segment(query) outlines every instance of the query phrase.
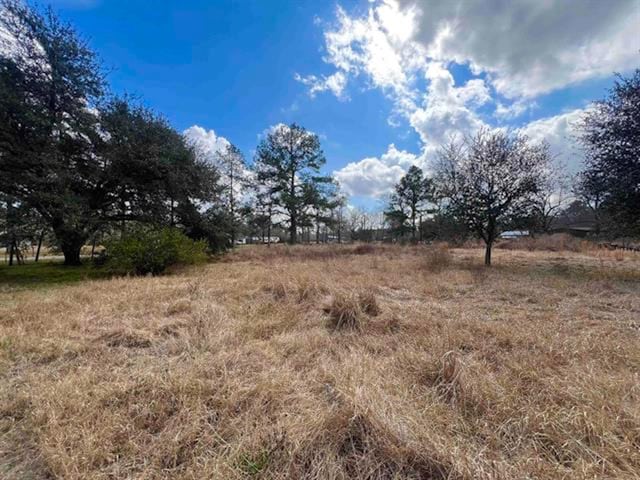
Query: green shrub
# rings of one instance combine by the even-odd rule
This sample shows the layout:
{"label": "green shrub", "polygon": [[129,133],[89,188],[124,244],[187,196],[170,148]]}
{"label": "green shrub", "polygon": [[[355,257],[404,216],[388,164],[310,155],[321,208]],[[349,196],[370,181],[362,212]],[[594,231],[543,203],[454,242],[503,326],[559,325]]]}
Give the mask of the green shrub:
{"label": "green shrub", "polygon": [[126,274],[144,275],[150,273],[155,275],[163,272],[168,266],[178,264],[193,264],[200,263],[206,260],[206,241],[193,241],[176,228],[164,228],[162,229],[138,229],[126,234],[123,238],[109,242],[106,247],[107,260],[106,264],[114,272]]}

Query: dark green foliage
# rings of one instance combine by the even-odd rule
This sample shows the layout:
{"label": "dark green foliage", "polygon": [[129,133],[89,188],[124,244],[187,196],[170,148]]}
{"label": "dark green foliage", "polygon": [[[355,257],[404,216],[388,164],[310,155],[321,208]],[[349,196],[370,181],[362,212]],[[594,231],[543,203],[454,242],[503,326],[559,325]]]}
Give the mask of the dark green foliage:
{"label": "dark green foliage", "polygon": [[297,243],[298,228],[305,226],[305,212],[315,197],[309,193],[321,184],[332,182],[329,177],[319,176],[320,169],[326,161],[317,136],[298,125],[293,124],[289,126],[280,125],[273,129],[259,145],[256,154],[256,164],[257,180],[260,185],[265,185],[281,211],[288,219],[289,239],[290,243]]}
{"label": "dark green foliage", "polygon": [[179,264],[183,265],[201,263],[206,260],[206,241],[193,241],[177,229],[168,227],[160,229],[152,229],[138,228],[129,233],[121,239],[111,241],[106,244],[107,264],[109,270],[116,273],[142,275],[150,273],[155,275],[164,272],[168,266]]}
{"label": "dark green foliage", "polygon": [[16,49],[3,49],[0,61],[0,191],[36,209],[53,230],[65,255],[65,263],[79,264],[79,250],[99,222],[100,211],[92,194],[95,186],[94,174],[98,164],[92,154],[92,139],[96,137],[97,118],[93,109],[102,93],[104,85],[95,55],[69,25],[62,23],[50,10],[39,12],[17,1],[3,0],[1,4],[0,29],[15,40]]}
{"label": "dark green foliage", "polygon": [[128,98],[111,100],[100,109],[100,128],[109,135],[99,143],[99,151],[102,162],[99,186],[105,193],[105,220],[121,223],[124,231],[124,221],[144,222],[158,225],[167,224],[173,226],[180,223],[180,213],[195,210],[195,202],[214,202],[218,189],[216,182],[218,177],[214,168],[196,157],[195,152],[187,146],[183,137],[179,134],[162,118],[145,108],[131,103]]}
{"label": "dark green foliage", "polygon": [[401,237],[406,233],[410,233],[413,240],[416,240],[417,226],[417,221],[420,215],[429,211],[429,204],[433,202],[433,185],[431,180],[423,175],[423,171],[418,166],[411,166],[408,171],[395,186],[395,190],[391,198],[390,204],[385,214],[386,220],[390,222],[391,228],[395,235]]}
{"label": "dark green foliage", "polygon": [[585,148],[587,169],[579,177],[578,193],[588,204],[603,210],[612,218],[609,228],[614,234],[640,235],[640,69],[636,69],[630,77],[619,77],[606,99],[596,102],[591,110],[586,113],[583,120],[581,141]]}
{"label": "dark green foliage", "polygon": [[198,159],[179,134],[162,118],[124,98],[107,101],[103,98],[104,83],[95,55],[71,27],[63,23],[49,10],[43,12],[12,0],[0,0],[0,29],[15,41],[16,48],[2,49],[0,57],[0,191],[27,209],[34,210],[53,232],[68,265],[80,264],[80,248],[109,224],[117,224],[124,233],[128,221],[143,222],[156,225],[180,225],[177,211],[193,210],[199,212],[202,204],[215,201],[217,193],[217,176],[213,167]]}

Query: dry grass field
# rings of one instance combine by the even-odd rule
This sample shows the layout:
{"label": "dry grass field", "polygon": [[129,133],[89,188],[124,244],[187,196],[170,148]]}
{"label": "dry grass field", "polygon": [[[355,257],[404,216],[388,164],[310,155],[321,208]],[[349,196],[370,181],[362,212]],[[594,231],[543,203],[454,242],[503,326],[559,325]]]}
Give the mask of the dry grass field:
{"label": "dry grass field", "polygon": [[245,247],[218,262],[161,277],[120,278],[38,288],[0,286],[0,479],[243,479],[549,479],[640,478],[640,253],[495,250],[493,268],[483,268],[481,250],[434,247],[364,247]]}

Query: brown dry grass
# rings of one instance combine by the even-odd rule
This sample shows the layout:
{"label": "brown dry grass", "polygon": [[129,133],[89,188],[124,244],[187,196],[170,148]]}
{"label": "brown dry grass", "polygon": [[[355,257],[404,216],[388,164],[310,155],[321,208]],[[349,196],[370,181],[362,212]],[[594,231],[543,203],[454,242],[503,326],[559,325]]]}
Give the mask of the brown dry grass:
{"label": "brown dry grass", "polygon": [[[483,269],[479,250],[452,250],[446,265],[431,270],[425,247],[377,247],[363,255],[346,254],[347,247],[322,250],[298,248],[251,248],[233,254],[226,261],[164,277],[117,279],[32,291],[4,289],[0,295],[0,478],[279,479],[406,479],[636,478],[640,467],[640,254],[625,253],[620,260],[595,253],[496,251],[494,268]],[[325,308],[338,296],[346,297],[361,319],[358,329],[335,329]]]}

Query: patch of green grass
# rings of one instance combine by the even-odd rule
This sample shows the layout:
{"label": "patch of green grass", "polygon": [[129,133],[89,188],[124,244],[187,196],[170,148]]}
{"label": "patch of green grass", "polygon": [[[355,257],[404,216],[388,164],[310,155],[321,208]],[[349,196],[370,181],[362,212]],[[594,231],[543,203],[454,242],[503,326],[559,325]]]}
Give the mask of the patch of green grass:
{"label": "patch of green grass", "polygon": [[17,265],[9,266],[5,264],[0,264],[0,287],[19,288],[29,288],[62,285],[79,282],[84,280],[104,278],[110,275],[104,268],[96,267],[87,260],[82,266],[65,266],[61,262],[45,261],[36,263],[31,262],[23,265]]}
{"label": "patch of green grass", "polygon": [[268,452],[263,450],[257,454],[253,455],[249,454],[241,454],[238,463],[239,469],[251,476],[255,476],[260,474],[267,467],[270,462],[270,460]]}

